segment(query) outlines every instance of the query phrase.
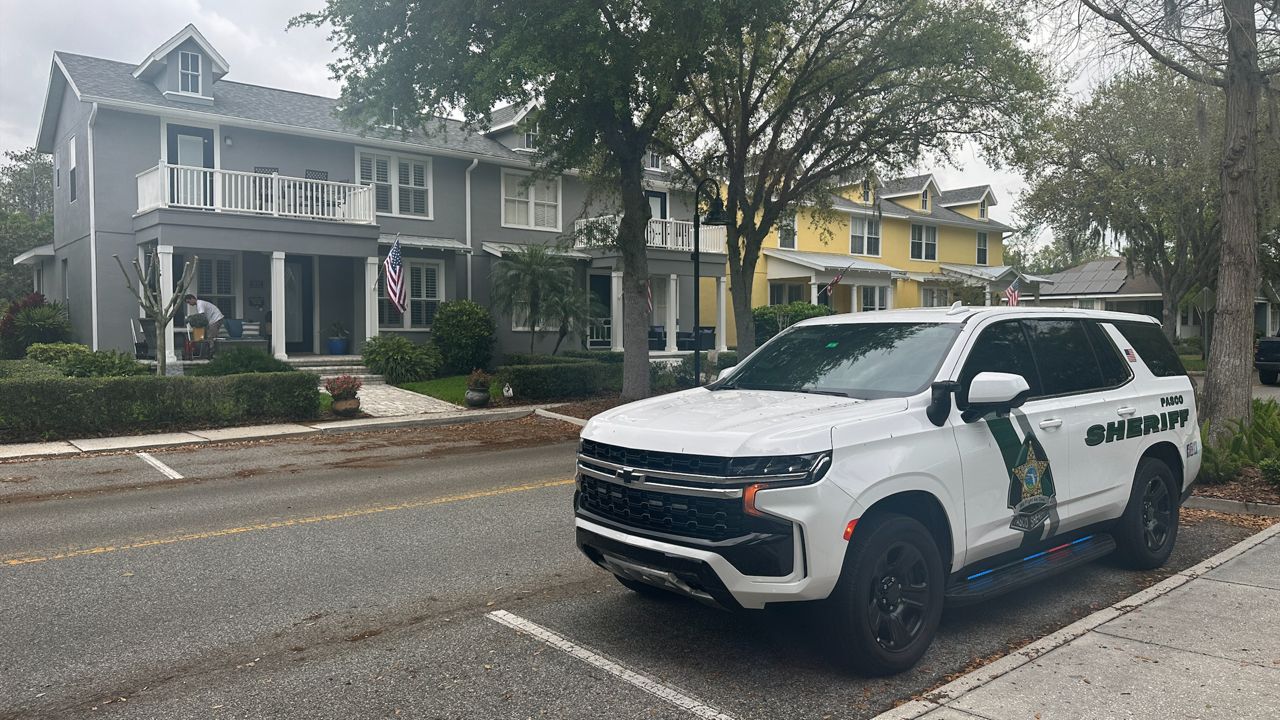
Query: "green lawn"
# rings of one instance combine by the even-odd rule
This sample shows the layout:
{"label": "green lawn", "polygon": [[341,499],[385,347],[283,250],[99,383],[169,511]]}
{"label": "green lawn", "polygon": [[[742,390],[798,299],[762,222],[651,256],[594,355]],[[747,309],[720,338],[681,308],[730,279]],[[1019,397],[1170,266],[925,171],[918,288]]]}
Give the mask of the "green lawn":
{"label": "green lawn", "polygon": [[[467,387],[468,375],[456,375],[400,385],[402,388],[458,405],[464,405],[464,397]],[[496,398],[500,396],[500,390],[496,385],[491,387],[491,397]]]}
{"label": "green lawn", "polygon": [[1201,358],[1199,354],[1185,354],[1180,357],[1185,368],[1189,371],[1205,371],[1205,361]]}

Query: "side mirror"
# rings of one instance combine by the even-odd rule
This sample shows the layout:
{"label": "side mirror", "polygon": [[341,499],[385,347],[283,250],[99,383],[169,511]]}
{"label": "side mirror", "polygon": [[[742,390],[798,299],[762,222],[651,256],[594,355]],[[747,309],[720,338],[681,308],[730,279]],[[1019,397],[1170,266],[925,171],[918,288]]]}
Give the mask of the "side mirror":
{"label": "side mirror", "polygon": [[732,372],[737,366],[728,366],[719,370],[716,380],[719,381],[726,379]]}
{"label": "side mirror", "polygon": [[963,413],[963,419],[967,422],[973,422],[991,412],[1005,412],[1024,404],[1030,393],[1030,388],[1025,378],[1017,374],[993,372],[983,372],[974,377],[970,383],[967,396],[968,404]]}

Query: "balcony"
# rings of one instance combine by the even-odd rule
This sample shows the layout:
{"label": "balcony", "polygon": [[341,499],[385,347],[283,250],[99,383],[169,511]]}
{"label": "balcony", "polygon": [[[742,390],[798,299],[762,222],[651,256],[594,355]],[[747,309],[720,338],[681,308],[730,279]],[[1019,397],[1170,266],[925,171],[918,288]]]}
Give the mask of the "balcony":
{"label": "balcony", "polygon": [[[693,252],[693,222],[687,221],[654,218],[649,220],[646,229],[646,245],[651,248]],[[575,222],[575,247],[580,248],[600,247],[611,243],[616,237],[621,216],[611,215],[580,219]],[[722,226],[703,226],[699,229],[701,253],[726,254],[726,228]]]}
{"label": "balcony", "polygon": [[138,215],[162,207],[359,224],[375,224],[374,189],[362,185],[247,172],[174,165],[163,163],[137,174]]}

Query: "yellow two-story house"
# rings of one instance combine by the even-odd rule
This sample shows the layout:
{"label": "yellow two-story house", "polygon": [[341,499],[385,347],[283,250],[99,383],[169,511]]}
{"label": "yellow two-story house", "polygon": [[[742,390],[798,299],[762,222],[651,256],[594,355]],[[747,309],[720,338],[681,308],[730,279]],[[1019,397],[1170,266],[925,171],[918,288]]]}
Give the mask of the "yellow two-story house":
{"label": "yellow two-story house", "polygon": [[[1014,229],[989,217],[997,201],[989,185],[943,190],[930,173],[883,182],[873,190],[856,184],[832,196],[829,209],[803,205],[765,241],[752,286],[753,307],[801,301],[827,305],[837,312],[859,312],[923,306],[946,306],[955,301],[958,288],[970,288],[968,302],[1001,303],[1004,291],[1015,279],[1032,280],[1003,264],[1003,239]],[[728,322],[730,345],[736,341],[732,321]]]}

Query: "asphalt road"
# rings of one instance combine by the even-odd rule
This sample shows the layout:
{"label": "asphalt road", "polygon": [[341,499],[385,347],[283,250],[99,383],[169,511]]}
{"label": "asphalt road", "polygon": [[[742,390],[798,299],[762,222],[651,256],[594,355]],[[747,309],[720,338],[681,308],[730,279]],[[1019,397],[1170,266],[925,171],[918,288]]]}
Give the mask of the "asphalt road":
{"label": "asphalt road", "polygon": [[[917,669],[891,679],[865,680],[834,670],[812,607],[796,606],[732,615],[678,599],[654,601],[630,594],[576,552],[571,532],[572,443],[425,457],[403,431],[396,441],[325,439],[152,453],[182,478],[173,480],[134,454],[0,465],[0,717],[297,718],[689,718],[695,715],[582,659],[591,651],[663,684],[658,692],[678,692],[734,718],[866,718],[939,683],[974,663],[1034,639],[1230,545],[1252,531],[1212,521],[1184,527],[1172,562],[1164,573],[1132,573],[1099,563],[981,606],[946,612],[938,640]],[[546,629],[581,649],[576,657],[491,618],[499,609]]]}

